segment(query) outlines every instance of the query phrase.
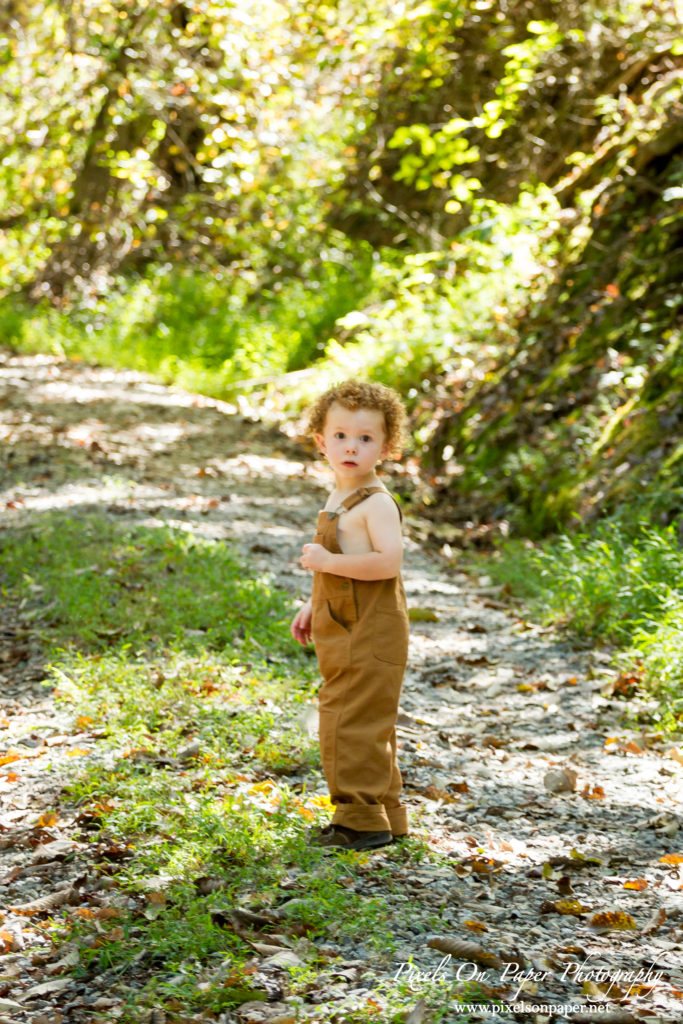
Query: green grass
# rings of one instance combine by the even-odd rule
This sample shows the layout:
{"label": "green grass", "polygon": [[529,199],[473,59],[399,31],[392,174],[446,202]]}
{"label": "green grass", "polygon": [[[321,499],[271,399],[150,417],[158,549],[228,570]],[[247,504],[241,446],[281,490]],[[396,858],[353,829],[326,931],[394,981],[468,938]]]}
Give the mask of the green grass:
{"label": "green grass", "polygon": [[15,533],[6,531],[0,549],[0,569],[9,585],[26,602],[47,609],[42,620],[53,644],[76,644],[80,649],[103,650],[123,641],[130,646],[181,642],[185,648],[221,647],[243,655],[260,651],[281,655],[291,650],[284,627],[290,611],[285,595],[276,591],[266,578],[245,574],[239,561],[225,544],[202,540],[190,532],[166,527],[124,527],[102,515],[90,514],[77,517],[56,513],[44,516],[36,528]]}
{"label": "green grass", "polygon": [[513,595],[522,599],[535,617],[544,622],[560,624],[576,636],[613,645],[619,653],[618,664],[637,670],[643,686],[656,695],[661,705],[653,717],[666,729],[683,727],[683,660],[681,644],[683,637],[683,554],[677,521],[664,528],[638,518],[626,510],[619,516],[599,523],[590,531],[563,535],[532,544],[528,541],[508,541],[497,551],[488,566],[492,577]]}
{"label": "green grass", "polygon": [[[21,528],[0,530],[1,603],[25,614],[42,640],[56,699],[70,710],[78,740],[65,793],[69,818],[77,817],[89,880],[97,879],[94,902],[55,913],[45,927],[56,949],[73,940],[81,957],[73,973],[83,985],[107,971],[107,985],[125,995],[124,1024],[145,1020],[150,1007],[163,1007],[169,1015],[214,1013],[268,996],[252,967],[255,942],[280,934],[303,962],[291,969],[287,989],[303,998],[335,960],[325,945],[352,940],[363,945],[377,963],[390,964],[395,940],[376,892],[363,892],[365,878],[382,879],[387,892],[400,891],[390,864],[382,870],[369,855],[341,853],[333,858],[307,843],[307,829],[328,820],[329,805],[320,776],[318,748],[301,725],[317,684],[316,662],[289,637],[290,600],[265,577],[257,576],[223,543],[194,537],[187,529],[133,524],[99,516],[58,512],[34,518]],[[382,994],[384,1010],[362,1006],[356,1019],[395,1020],[417,997],[400,989]],[[420,840],[414,839],[385,854],[391,863],[414,863],[431,854]],[[261,928],[245,930],[232,916],[236,907],[273,917]],[[279,905],[297,899],[283,918],[273,916]]]}
{"label": "green grass", "polygon": [[161,266],[150,267],[143,276],[121,277],[106,296],[91,299],[64,312],[45,304],[24,305],[13,295],[0,301],[0,336],[5,344],[20,351],[48,353],[119,367],[138,369],[194,391],[223,397],[243,380],[281,374],[304,367],[320,356],[337,320],[364,303],[373,286],[370,249],[362,246],[347,252],[302,263],[298,277],[216,270],[212,273]]}

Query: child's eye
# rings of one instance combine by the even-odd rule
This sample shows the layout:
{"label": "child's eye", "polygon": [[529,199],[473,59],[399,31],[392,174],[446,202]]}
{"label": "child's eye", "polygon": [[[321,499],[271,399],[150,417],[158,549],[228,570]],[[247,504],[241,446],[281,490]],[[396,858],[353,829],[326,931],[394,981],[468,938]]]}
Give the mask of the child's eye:
{"label": "child's eye", "polygon": [[362,435],[361,440],[365,443],[369,443],[372,439],[370,435]]}
{"label": "child's eye", "polygon": [[344,439],[345,435],[343,432],[339,431],[335,433],[335,438],[340,439]]}

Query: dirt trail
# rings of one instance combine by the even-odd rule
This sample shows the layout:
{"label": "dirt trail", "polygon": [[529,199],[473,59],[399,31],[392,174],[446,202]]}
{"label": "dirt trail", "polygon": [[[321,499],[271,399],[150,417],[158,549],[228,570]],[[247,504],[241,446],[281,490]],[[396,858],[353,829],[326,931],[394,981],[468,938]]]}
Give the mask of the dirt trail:
{"label": "dirt trail", "polygon": [[[393,976],[411,960],[417,1000],[418,972],[441,972],[434,983],[470,976],[480,955],[468,947],[438,950],[425,942],[425,929],[479,946],[519,965],[517,978],[501,966],[478,967],[491,989],[514,982],[501,998],[518,1007],[459,1019],[546,1021],[557,1019],[677,1021],[683,1018],[683,911],[681,866],[661,858],[682,853],[680,765],[667,753],[672,744],[631,731],[619,720],[624,704],[609,695],[611,675],[604,653],[570,645],[557,634],[524,621],[501,603],[486,579],[473,581],[426,555],[419,546],[422,524],[409,518],[404,580],[415,618],[400,720],[401,762],[414,826],[446,859],[405,873],[401,897],[367,876],[394,923],[399,948],[389,964],[362,946],[347,949],[348,977],[328,987],[330,1007]],[[284,437],[223,404],[149,382],[138,374],[91,368],[46,357],[0,356],[0,507],[5,527],[52,508],[92,509],[154,521],[181,523],[205,536],[229,540],[297,597],[308,593],[309,580],[296,561],[327,485],[327,472]],[[28,757],[0,770],[0,898],[5,907],[55,893],[55,877],[65,878],[57,846],[38,859],[20,842],[54,800],[68,766],[69,749],[80,742],[66,711],[56,709],[41,682],[44,670],[27,622],[7,618],[0,625],[0,749],[53,747],[50,757]],[[117,1002],[101,991],[86,1014],[63,1009],[75,995],[59,975],[41,987],[32,976],[37,957],[25,920],[4,909],[3,934],[19,936],[0,961],[0,1021],[58,1024],[60,1020],[115,1020]],[[224,1020],[274,1021],[272,1008],[251,1006]],[[419,896],[425,919],[406,916],[406,900]],[[69,828],[47,834],[55,844],[69,839]],[[583,905],[579,914],[569,912],[571,899]]]}

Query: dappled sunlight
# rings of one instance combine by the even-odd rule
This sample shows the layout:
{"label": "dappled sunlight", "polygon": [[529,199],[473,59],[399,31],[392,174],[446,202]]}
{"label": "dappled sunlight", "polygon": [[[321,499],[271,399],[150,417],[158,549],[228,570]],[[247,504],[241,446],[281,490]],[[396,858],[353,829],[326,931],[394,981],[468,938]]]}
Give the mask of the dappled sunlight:
{"label": "dappled sunlight", "polygon": [[[401,770],[412,821],[410,839],[374,853],[331,860],[305,844],[307,831],[330,818],[314,732],[317,663],[289,636],[288,621],[310,582],[297,557],[313,526],[328,472],[280,435],[214,408],[190,404],[172,414],[162,402],[131,413],[141,386],[137,382],[122,400],[70,405],[67,391],[58,402],[35,401],[0,500],[5,503],[3,570],[22,620],[7,636],[6,697],[0,792],[14,803],[1,820],[12,836],[31,813],[34,839],[60,853],[55,869],[72,886],[86,870],[90,888],[70,897],[78,902],[56,919],[99,969],[129,964],[131,952],[120,942],[126,920],[142,985],[149,982],[144,947],[172,961],[190,949],[208,978],[212,955],[226,956],[238,975],[248,957],[284,934],[284,954],[305,963],[309,942],[324,942],[334,957],[363,959],[385,986],[415,953],[433,970],[458,941],[543,965],[547,999],[579,999],[573,972],[585,957],[625,970],[648,958],[670,973],[682,879],[679,760],[666,737],[629,724],[623,712],[641,705],[620,695],[608,651],[572,641],[511,606],[488,572],[468,576],[425,552],[409,524],[403,569],[411,622],[410,658],[397,729]],[[635,996],[645,1008],[677,998],[669,980]],[[11,884],[15,904],[30,907],[34,889],[21,873]],[[101,454],[114,440],[130,459],[114,471]],[[1,851],[12,871],[23,870],[24,847],[8,845]],[[43,449],[43,433],[65,411],[58,442]],[[0,413],[7,430],[22,427],[15,405]],[[31,679],[48,681],[39,702],[26,687]],[[68,368],[71,381],[87,381],[87,367]],[[25,665],[20,630],[36,651]],[[128,910],[118,905],[118,886],[130,893]],[[49,462],[31,462],[47,450]]]}

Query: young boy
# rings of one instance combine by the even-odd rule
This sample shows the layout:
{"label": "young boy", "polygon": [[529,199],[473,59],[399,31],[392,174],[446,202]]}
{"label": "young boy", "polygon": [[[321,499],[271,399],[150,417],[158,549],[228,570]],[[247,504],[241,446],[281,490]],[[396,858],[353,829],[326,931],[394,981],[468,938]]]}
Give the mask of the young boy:
{"label": "young boy", "polygon": [[314,573],[312,596],[301,608],[291,624],[292,636],[304,646],[313,640],[323,681],[319,694],[319,733],[322,764],[335,812],[331,824],[314,840],[318,845],[359,850],[378,848],[407,833],[407,813],[400,801],[402,783],[396,760],[395,726],[408,646],[408,617],[400,571],[402,559],[401,515],[395,502],[375,473],[379,460],[400,455],[405,412],[397,392],[382,385],[347,381],[321,395],[308,413],[308,428],[334,472],[335,486],[320,514],[314,542],[304,545],[300,564]]}

